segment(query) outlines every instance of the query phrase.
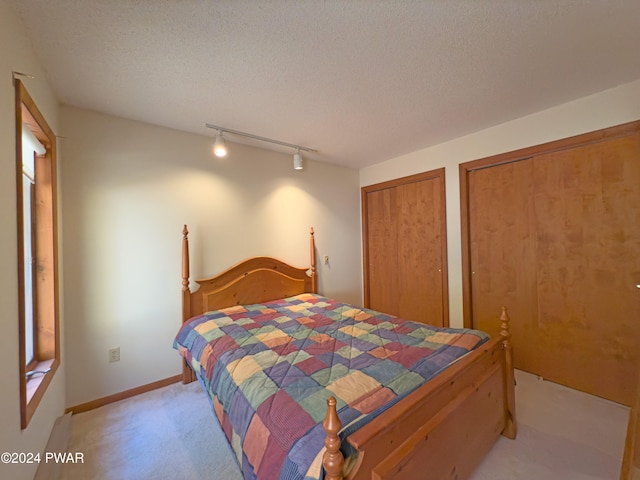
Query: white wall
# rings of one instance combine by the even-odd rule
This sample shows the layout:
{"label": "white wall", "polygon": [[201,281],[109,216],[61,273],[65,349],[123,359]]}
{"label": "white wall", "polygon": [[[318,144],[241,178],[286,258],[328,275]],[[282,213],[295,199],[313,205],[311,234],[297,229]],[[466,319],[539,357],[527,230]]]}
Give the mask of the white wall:
{"label": "white wall", "polygon": [[[248,257],[262,255],[273,256],[299,266],[309,265],[309,228],[315,227],[320,293],[354,303],[361,303],[359,171],[307,160],[304,171],[293,171],[292,156],[229,142],[229,156],[221,160],[210,153],[214,139],[63,106],[61,115],[64,129],[61,147],[63,154],[65,262],[66,337],[68,369],[67,406],[73,406],[181,373],[181,361],[171,344],[181,322],[181,244],[183,223],[190,227],[191,279],[212,275]],[[108,363],[108,348],[121,348],[121,362]],[[329,266],[321,264],[323,255],[329,255]]]}
{"label": "white wall", "polygon": [[[31,48],[20,19],[4,0],[0,0],[0,172],[0,274],[0,386],[0,452],[43,452],[55,419],[64,412],[64,386],[65,378],[64,345],[62,363],[30,423],[26,430],[21,430],[19,402],[17,246],[15,143],[15,93],[12,80],[12,70],[35,75],[36,79],[25,79],[24,84],[54,132],[59,134],[58,104],[45,78],[45,74]],[[0,478],[23,479],[32,479],[38,464],[16,465],[0,464]],[[61,317],[62,329],[64,323]]]}
{"label": "white wall", "polygon": [[438,168],[445,167],[448,250],[450,323],[452,327],[462,327],[462,275],[459,164],[465,162],[548,142],[640,119],[640,80],[568,103],[457,139],[399,157],[360,170],[360,185],[365,186]]}

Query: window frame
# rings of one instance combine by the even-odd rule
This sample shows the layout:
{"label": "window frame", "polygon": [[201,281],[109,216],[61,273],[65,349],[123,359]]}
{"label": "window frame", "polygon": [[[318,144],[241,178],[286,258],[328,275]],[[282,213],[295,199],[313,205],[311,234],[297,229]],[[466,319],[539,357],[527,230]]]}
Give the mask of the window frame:
{"label": "window frame", "polygon": [[[60,364],[59,294],[58,269],[57,192],[57,146],[56,137],[30,95],[20,80],[15,78],[16,179],[17,199],[17,209],[19,321],[19,375],[21,428],[26,429],[55,374]],[[46,149],[45,155],[35,156],[34,203],[31,210],[36,212],[36,217],[32,222],[32,236],[35,240],[36,260],[33,265],[34,303],[34,360],[26,365],[25,263],[24,224],[22,136],[23,128],[28,128]],[[33,374],[27,378],[30,371],[47,371],[43,374]]]}

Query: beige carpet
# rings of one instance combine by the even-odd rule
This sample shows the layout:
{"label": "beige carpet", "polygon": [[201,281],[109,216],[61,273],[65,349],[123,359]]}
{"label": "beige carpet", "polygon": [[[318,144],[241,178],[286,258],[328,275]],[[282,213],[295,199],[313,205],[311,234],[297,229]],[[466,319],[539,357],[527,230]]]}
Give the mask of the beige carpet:
{"label": "beige carpet", "polygon": [[[70,451],[84,453],[85,464],[65,465],[62,475],[63,480],[111,480],[182,479],[241,480],[239,469],[198,383],[188,385],[176,384],[72,417],[72,435]],[[471,480],[616,480],[619,476],[629,410],[623,406],[551,383],[522,372],[516,372],[517,384],[516,388],[519,435],[515,442],[501,437],[474,474]]]}
{"label": "beige carpet", "polygon": [[539,379],[535,376],[524,372],[516,371],[516,407],[519,427],[517,440],[513,441],[501,437],[472,477],[473,480],[615,480],[619,478],[630,408],[553,383]]}
{"label": "beige carpet", "polygon": [[213,414],[209,403],[198,382],[187,385],[178,383],[87,412],[72,416],[72,428],[69,452],[84,452],[85,464],[66,464],[61,476],[62,480],[194,480],[203,479],[226,480],[242,480],[241,475],[228,444]]}

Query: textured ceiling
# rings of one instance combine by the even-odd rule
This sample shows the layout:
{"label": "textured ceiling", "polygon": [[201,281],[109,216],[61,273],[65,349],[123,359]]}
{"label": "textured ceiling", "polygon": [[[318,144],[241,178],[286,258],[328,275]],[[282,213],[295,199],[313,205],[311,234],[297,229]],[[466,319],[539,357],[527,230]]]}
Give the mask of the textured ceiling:
{"label": "textured ceiling", "polygon": [[228,0],[1,0],[10,2],[20,14],[50,82],[62,103],[190,132],[213,136],[206,122],[319,150],[308,158],[355,167],[370,165],[640,78],[640,0],[432,0],[412,1]]}

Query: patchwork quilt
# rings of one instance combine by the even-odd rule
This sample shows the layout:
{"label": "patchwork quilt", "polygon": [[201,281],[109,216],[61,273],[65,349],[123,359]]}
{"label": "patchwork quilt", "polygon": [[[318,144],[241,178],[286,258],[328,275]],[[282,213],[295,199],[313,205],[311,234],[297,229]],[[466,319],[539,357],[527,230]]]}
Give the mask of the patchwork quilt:
{"label": "patchwork quilt", "polygon": [[253,305],[236,306],[198,316],[182,325],[173,345],[192,367],[209,397],[215,413],[236,455],[245,479],[269,479],[298,480],[322,477],[321,458],[325,435],[322,425],[326,410],[326,398],[336,396],[338,412],[343,428],[340,434],[343,439],[450,365],[457,359],[487,340],[488,334],[476,330],[460,329],[441,329],[346,304],[314,294],[302,294],[294,297]]}

